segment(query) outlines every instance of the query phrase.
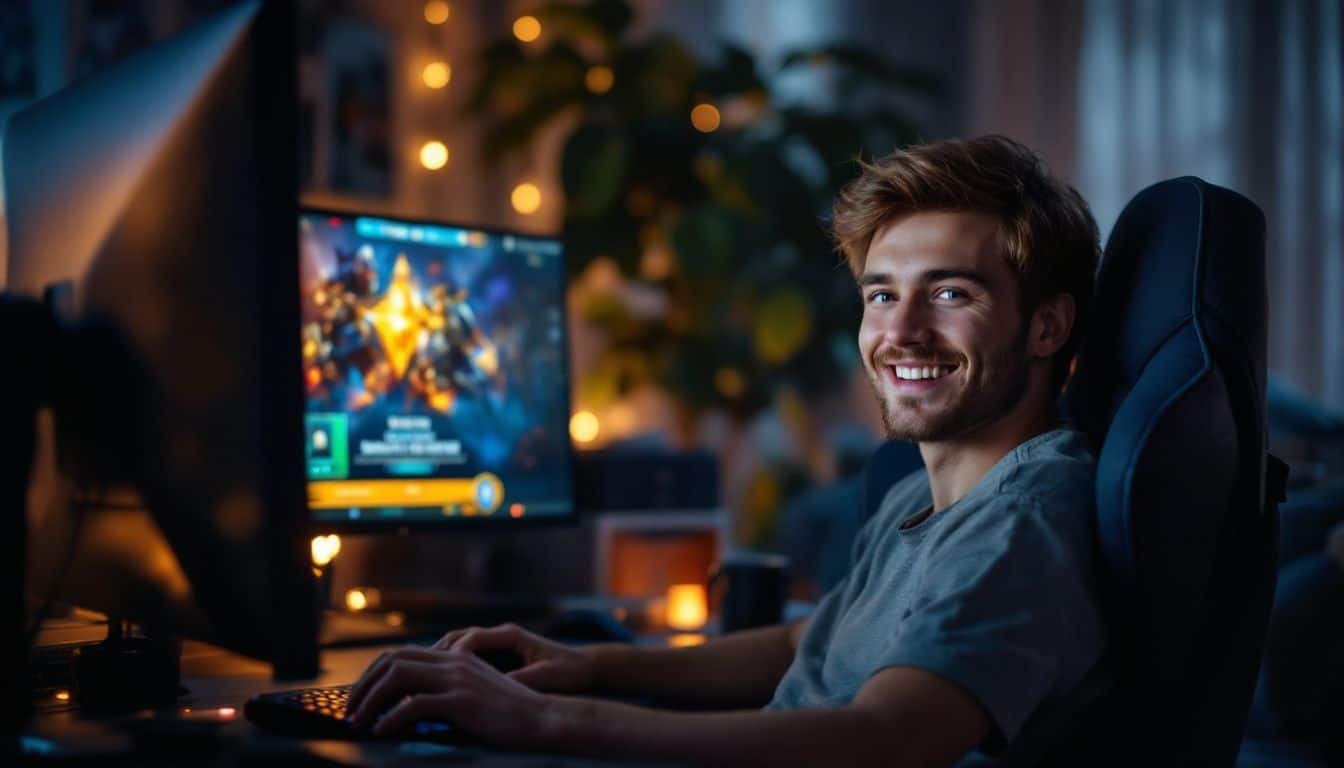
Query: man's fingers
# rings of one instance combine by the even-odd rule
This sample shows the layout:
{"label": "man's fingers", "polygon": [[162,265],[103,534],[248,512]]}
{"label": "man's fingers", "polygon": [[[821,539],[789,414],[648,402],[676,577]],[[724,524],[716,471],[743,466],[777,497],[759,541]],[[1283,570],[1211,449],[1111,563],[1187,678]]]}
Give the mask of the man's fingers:
{"label": "man's fingers", "polygon": [[555,687],[560,670],[554,662],[544,661],[509,672],[507,676],[518,682],[536,690],[549,690]]}
{"label": "man's fingers", "polygon": [[464,629],[449,631],[432,646],[434,650],[438,650],[445,651],[450,649],[468,630]]}
{"label": "man's fingers", "polygon": [[455,702],[461,694],[450,693],[418,694],[406,698],[386,713],[374,726],[373,731],[376,735],[383,736],[402,733],[411,729],[416,722],[427,719],[440,720],[451,720],[451,712]]}
{"label": "man's fingers", "polygon": [[364,673],[352,688],[350,697],[347,705],[348,711],[353,712],[367,694],[370,687],[378,681],[386,672],[390,665],[398,659],[431,660],[437,658],[437,654],[429,649],[415,646],[409,646],[380,654]]}
{"label": "man's fingers", "polygon": [[372,683],[362,701],[357,705],[351,705],[349,709],[351,719],[356,727],[366,728],[376,716],[386,710],[404,696],[432,690],[440,690],[451,683],[452,668],[440,663],[402,658],[392,662],[378,679]]}
{"label": "man's fingers", "polygon": [[506,624],[489,628],[472,628],[466,631],[450,646],[450,650],[465,652],[474,652],[485,649],[495,649],[500,648],[519,649],[524,633],[516,624]]}

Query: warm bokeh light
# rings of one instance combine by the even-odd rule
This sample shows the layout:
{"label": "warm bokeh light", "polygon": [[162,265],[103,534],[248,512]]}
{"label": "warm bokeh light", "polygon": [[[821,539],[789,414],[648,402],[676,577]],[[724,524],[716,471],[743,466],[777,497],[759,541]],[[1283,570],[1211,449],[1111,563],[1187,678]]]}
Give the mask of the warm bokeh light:
{"label": "warm bokeh light", "polygon": [[64,702],[71,700],[71,693],[67,690],[57,690],[54,696],[56,700]]}
{"label": "warm bokeh light", "polygon": [[706,591],[703,584],[677,584],[669,587],[667,593],[667,604],[666,623],[670,628],[680,630],[696,630],[702,628],[706,623],[708,616]]}
{"label": "warm bokeh light", "polygon": [[443,0],[431,0],[424,5],[424,16],[426,21],[431,24],[438,25],[447,22],[451,14],[451,8],[449,4]]}
{"label": "warm bokeh light", "polygon": [[353,612],[363,611],[368,606],[369,601],[366,594],[361,589],[350,589],[345,596],[345,604],[348,609]]}
{"label": "warm bokeh light", "polygon": [[513,28],[513,32],[516,38],[524,43],[534,41],[541,35],[541,24],[537,18],[529,15],[525,15],[518,18],[514,23]]}
{"label": "warm bokeh light", "polygon": [[222,707],[217,710],[219,718],[230,719],[236,716],[237,712],[235,708],[231,707]]}
{"label": "warm bokeh light", "polygon": [[540,189],[534,184],[525,182],[517,185],[513,190],[511,196],[511,202],[514,209],[523,214],[531,214],[537,211],[541,206],[542,198]]}
{"label": "warm bokeh light", "polygon": [[714,384],[719,393],[727,398],[736,398],[743,394],[746,388],[746,381],[742,373],[733,368],[725,367],[716,371],[714,378]]}
{"label": "warm bokeh light", "polygon": [[670,248],[663,244],[656,244],[646,249],[641,256],[640,270],[643,277],[654,281],[663,280],[670,276],[675,266],[675,258]]}
{"label": "warm bokeh light", "polygon": [[444,87],[449,83],[451,76],[451,68],[446,62],[440,61],[434,61],[425,66],[422,73],[422,79],[425,85],[432,89],[440,89]]}
{"label": "warm bokeh light", "polygon": [[576,442],[585,443],[591,442],[598,437],[600,426],[597,416],[588,410],[574,413],[570,421],[570,432],[572,437]]}
{"label": "warm bokeh light", "polygon": [[422,166],[429,170],[437,170],[442,168],[447,164],[449,157],[448,148],[440,141],[428,141],[421,147],[419,155]]}
{"label": "warm bokeh light", "polygon": [[675,648],[692,647],[704,644],[708,640],[705,634],[674,634],[667,637],[668,646]]}
{"label": "warm bokeh light", "polygon": [[702,133],[711,133],[720,126],[721,119],[719,111],[713,104],[703,103],[694,107],[691,112],[691,121],[694,128]]}
{"label": "warm bokeh light", "polygon": [[341,541],[338,535],[333,534],[314,537],[311,542],[311,553],[313,564],[319,567],[323,567],[330,563],[339,553],[341,546]]}
{"label": "warm bokeh light", "polygon": [[611,90],[614,83],[614,72],[610,67],[603,65],[595,65],[588,69],[585,76],[585,85],[588,91],[594,94],[603,94]]}

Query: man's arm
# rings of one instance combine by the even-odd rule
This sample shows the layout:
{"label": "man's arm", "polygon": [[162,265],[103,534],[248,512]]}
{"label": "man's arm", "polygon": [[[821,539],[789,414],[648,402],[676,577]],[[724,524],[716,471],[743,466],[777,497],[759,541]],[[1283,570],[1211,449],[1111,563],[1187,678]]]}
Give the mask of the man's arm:
{"label": "man's arm", "polygon": [[986,737],[991,721],[969,692],[935,674],[913,667],[889,667],[870,677],[851,704],[836,709],[699,713],[666,712],[604,701],[540,694],[504,677],[470,654],[455,654],[449,663],[428,665],[410,662],[399,665],[370,697],[375,706],[400,700],[373,728],[378,735],[401,733],[423,718],[444,718],[498,746],[606,757],[669,760],[712,765],[854,765],[949,766]]}
{"label": "man's arm", "polygon": [[793,659],[802,630],[807,623],[806,619],[790,624],[739,632],[712,639],[703,645],[687,648],[670,649],[617,644],[592,646],[582,650],[593,660],[596,690],[616,694],[648,696],[657,700],[720,707],[759,707],[768,702]]}
{"label": "man's arm", "polygon": [[512,625],[460,630],[448,633],[431,649],[407,648],[381,655],[355,684],[350,705],[358,705],[372,686],[399,657],[434,660],[434,652],[452,651],[471,653],[494,649],[511,649],[524,657],[524,665],[508,676],[539,691],[566,693],[604,693],[647,697],[660,701],[712,707],[761,706],[769,700],[792,661],[800,638],[809,618],[790,624],[729,634],[697,647],[675,649],[621,644],[607,644],[577,647],[564,646]]}

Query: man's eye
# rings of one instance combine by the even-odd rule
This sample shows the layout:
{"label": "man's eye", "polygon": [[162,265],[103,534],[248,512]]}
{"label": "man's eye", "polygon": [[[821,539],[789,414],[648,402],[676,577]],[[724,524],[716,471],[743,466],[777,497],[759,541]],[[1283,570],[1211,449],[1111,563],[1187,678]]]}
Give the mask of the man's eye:
{"label": "man's eye", "polygon": [[965,292],[955,288],[943,288],[938,291],[935,297],[941,300],[956,300],[966,298],[967,294]]}
{"label": "man's eye", "polygon": [[894,300],[894,297],[892,293],[887,291],[877,291],[869,295],[869,302],[876,304],[887,303]]}

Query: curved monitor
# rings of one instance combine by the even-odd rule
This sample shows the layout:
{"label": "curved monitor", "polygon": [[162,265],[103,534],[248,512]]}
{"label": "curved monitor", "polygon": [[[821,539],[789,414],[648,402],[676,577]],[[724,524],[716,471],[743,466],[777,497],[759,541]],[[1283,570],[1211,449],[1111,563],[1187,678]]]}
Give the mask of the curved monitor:
{"label": "curved monitor", "polygon": [[335,212],[304,211],[299,218],[303,374],[309,509],[315,528],[338,531],[440,528],[572,520],[575,510],[568,429],[570,399],[565,318],[565,271],[561,241],[521,234]]}

